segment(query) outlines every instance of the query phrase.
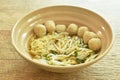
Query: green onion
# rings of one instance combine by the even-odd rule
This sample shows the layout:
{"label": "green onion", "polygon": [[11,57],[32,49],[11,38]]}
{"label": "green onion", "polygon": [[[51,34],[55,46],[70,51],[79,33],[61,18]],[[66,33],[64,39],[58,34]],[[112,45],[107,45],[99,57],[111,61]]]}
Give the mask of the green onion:
{"label": "green onion", "polygon": [[46,58],[45,59],[49,61],[50,59],[51,61],[51,56],[50,56],[47,54],[42,55]]}
{"label": "green onion", "polygon": [[44,54],[43,57],[47,57],[48,55],[49,54]]}
{"label": "green onion", "polygon": [[79,63],[84,63],[85,60],[77,58],[76,57],[76,62]]}
{"label": "green onion", "polygon": [[54,54],[58,54],[59,53],[53,50],[50,50],[50,53]]}
{"label": "green onion", "polygon": [[79,56],[78,55],[77,51],[74,52],[75,57]]}
{"label": "green onion", "polygon": [[51,56],[47,56],[46,59],[46,60],[50,61],[51,60]]}

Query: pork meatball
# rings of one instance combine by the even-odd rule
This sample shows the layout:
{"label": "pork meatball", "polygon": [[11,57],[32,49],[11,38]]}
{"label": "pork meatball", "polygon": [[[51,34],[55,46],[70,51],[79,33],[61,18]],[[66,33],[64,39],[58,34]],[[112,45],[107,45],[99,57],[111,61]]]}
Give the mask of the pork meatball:
{"label": "pork meatball", "polygon": [[66,26],[61,24],[57,24],[59,25],[56,25],[56,31],[59,32],[65,32],[66,28]]}
{"label": "pork meatball", "polygon": [[33,30],[34,32],[37,36],[37,37],[41,37],[45,35],[46,35],[46,27],[45,26],[41,24],[38,24],[34,26]]}
{"label": "pork meatball", "polygon": [[68,26],[67,31],[70,35],[74,35],[78,33],[77,32],[78,26],[77,25],[72,23],[73,24],[71,24]]}
{"label": "pork meatball", "polygon": [[45,22],[45,25],[48,32],[51,33],[55,31],[55,22],[53,20],[49,20]]}
{"label": "pork meatball", "polygon": [[87,44],[90,39],[93,38],[97,38],[97,35],[93,32],[89,31],[85,31],[83,37],[84,43],[86,43]]}
{"label": "pork meatball", "polygon": [[89,40],[88,45],[91,50],[95,50],[96,51],[100,50],[102,45],[101,44],[101,40],[98,38],[93,38]]}
{"label": "pork meatball", "polygon": [[88,28],[84,26],[80,26],[82,27],[79,27],[77,34],[78,36],[82,38],[85,31],[88,31]]}

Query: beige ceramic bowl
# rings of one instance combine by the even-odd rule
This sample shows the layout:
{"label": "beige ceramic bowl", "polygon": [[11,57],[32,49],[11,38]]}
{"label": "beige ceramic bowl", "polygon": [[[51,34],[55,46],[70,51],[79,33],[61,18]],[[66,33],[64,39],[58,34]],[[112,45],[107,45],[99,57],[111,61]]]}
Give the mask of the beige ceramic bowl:
{"label": "beige ceramic bowl", "polygon": [[[102,17],[95,13],[86,9],[78,7],[70,6],[54,6],[50,7],[39,9],[30,13],[18,21],[15,25],[12,30],[12,42],[14,46],[21,56],[22,56],[29,61],[37,65],[41,68],[49,71],[56,72],[67,72],[78,71],[76,70],[81,69],[90,65],[96,62],[102,58],[104,56],[105,56],[110,49],[112,45],[113,41],[113,36],[112,31],[109,25]],[[54,20],[56,23],[57,24],[59,23],[69,25],[67,24],[74,23],[75,23],[80,26],[83,25],[88,26],[88,28],[92,31],[93,31],[98,34],[102,41],[102,48],[100,52],[98,57],[92,61],[86,63],[70,66],[56,66],[43,64],[32,59],[28,52],[27,46],[28,44],[28,40],[32,37],[33,33],[33,26],[38,23],[43,23],[48,20]]]}

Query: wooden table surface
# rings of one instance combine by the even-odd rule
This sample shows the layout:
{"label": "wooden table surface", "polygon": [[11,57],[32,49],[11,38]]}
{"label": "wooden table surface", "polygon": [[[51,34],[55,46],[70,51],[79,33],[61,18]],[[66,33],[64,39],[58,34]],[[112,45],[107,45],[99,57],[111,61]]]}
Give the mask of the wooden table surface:
{"label": "wooden table surface", "polygon": [[[0,0],[0,80],[120,80],[120,1],[118,0]],[[14,48],[11,43],[11,39],[10,34],[11,36],[11,30],[14,25],[18,19],[19,19],[25,15],[29,12],[36,9],[48,6],[52,6],[50,5],[71,5],[83,7],[91,10],[99,14],[107,20],[110,24],[114,34],[114,42],[113,46],[107,55],[101,60],[91,66],[79,71],[70,73],[55,73],[42,70],[36,66],[29,62],[23,59],[17,52]]]}

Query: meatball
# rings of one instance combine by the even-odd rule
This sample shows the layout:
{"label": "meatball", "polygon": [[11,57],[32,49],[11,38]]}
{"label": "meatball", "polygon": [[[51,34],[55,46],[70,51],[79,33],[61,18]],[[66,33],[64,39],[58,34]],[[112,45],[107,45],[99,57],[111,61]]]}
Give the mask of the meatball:
{"label": "meatball", "polygon": [[84,32],[89,30],[88,29],[88,28],[84,26],[80,26],[82,27],[79,27],[77,34],[79,37],[83,37]]}
{"label": "meatball", "polygon": [[45,22],[45,25],[48,32],[51,33],[55,31],[55,22],[53,20],[49,20]]}
{"label": "meatball", "polygon": [[56,31],[59,32],[65,32],[66,28],[66,26],[61,24],[57,24],[59,25],[56,25]]}
{"label": "meatball", "polygon": [[100,50],[100,49],[102,45],[101,44],[101,40],[98,38],[93,38],[89,40],[88,45],[91,50],[95,50],[96,51]]}
{"label": "meatball", "polygon": [[84,43],[88,43],[88,41],[92,38],[97,38],[97,36],[94,32],[86,31],[85,30],[83,37]]}
{"label": "meatball", "polygon": [[38,25],[35,25],[33,29],[35,34],[38,36],[36,37],[41,37],[45,35],[46,33],[46,27],[45,26],[41,24],[36,24]]}
{"label": "meatball", "polygon": [[72,23],[73,24],[71,24],[68,26],[67,31],[70,35],[74,35],[78,33],[77,32],[78,26],[77,25]]}

